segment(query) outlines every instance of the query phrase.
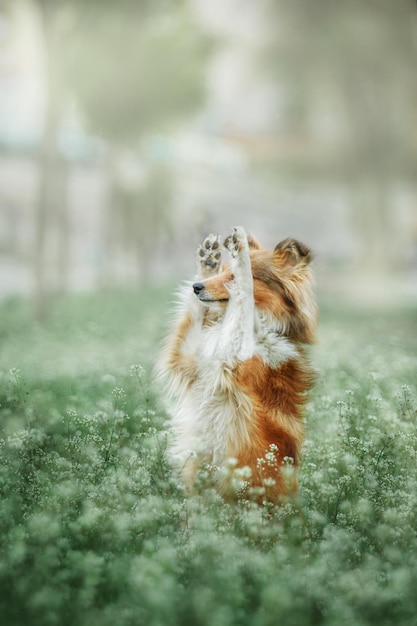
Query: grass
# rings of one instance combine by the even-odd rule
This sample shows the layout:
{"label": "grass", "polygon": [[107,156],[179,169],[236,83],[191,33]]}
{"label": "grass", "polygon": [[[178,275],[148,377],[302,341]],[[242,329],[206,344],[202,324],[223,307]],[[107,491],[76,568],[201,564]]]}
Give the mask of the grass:
{"label": "grass", "polygon": [[155,290],[132,294],[107,294],[56,301],[47,326],[32,324],[25,301],[7,301],[0,308],[0,494],[0,617],[2,625],[153,626],[188,624],[222,626],[386,625],[409,626],[417,623],[417,423],[416,419],[417,309],[400,308],[384,311],[349,311],[323,305],[319,343],[311,353],[320,374],[309,408],[299,496],[271,512],[253,503],[224,504],[201,475],[199,493],[187,498],[165,461],[167,428],[162,389],[152,387],[149,375],[151,361],[165,324],[168,295]]}

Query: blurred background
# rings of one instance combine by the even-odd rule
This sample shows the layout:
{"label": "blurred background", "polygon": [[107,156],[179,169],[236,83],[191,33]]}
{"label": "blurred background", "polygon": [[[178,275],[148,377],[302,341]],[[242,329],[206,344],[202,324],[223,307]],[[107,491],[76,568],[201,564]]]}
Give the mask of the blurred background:
{"label": "blurred background", "polygon": [[330,0],[117,0],[0,0],[0,300],[20,294],[31,298],[35,318],[46,318],[52,294],[171,284],[194,274],[194,249],[202,237],[212,231],[226,235],[233,225],[241,224],[267,247],[290,235],[306,242],[315,251],[319,294],[324,298],[375,304],[417,301],[417,139],[416,6],[408,0],[353,0],[341,4]]}

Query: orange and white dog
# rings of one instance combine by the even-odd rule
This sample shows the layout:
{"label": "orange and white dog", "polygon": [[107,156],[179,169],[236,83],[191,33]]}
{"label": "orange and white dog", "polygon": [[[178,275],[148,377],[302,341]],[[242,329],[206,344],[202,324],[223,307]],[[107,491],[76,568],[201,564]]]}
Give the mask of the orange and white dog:
{"label": "orange and white dog", "polygon": [[191,487],[200,467],[211,467],[221,493],[227,496],[230,489],[230,467],[240,470],[247,488],[257,494],[257,498],[275,501],[281,496],[295,491],[297,487],[295,475],[282,469],[297,466],[303,434],[302,408],[306,400],[306,391],[313,385],[314,375],[304,352],[304,345],[314,341],[317,318],[317,309],[312,287],[311,252],[306,246],[292,239],[281,241],[272,252],[262,249],[254,238],[247,236],[243,228],[237,227],[223,243],[230,255],[230,262],[222,266],[222,247],[218,236],[209,235],[197,251],[198,274],[195,282],[183,290],[179,317],[163,348],[159,366],[160,374],[168,380],[167,393],[176,400],[173,416],[173,441],[171,455],[181,470],[184,482]]}

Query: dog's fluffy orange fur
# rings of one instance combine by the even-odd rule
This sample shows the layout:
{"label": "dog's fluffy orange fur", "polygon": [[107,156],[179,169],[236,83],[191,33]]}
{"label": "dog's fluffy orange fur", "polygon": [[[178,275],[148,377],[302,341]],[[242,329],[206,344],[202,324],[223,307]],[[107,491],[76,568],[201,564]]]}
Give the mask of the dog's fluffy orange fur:
{"label": "dog's fluffy orange fur", "polygon": [[222,248],[218,236],[208,236],[197,251],[198,273],[193,285],[189,284],[182,292],[179,315],[161,353],[159,372],[167,381],[168,395],[176,399],[172,419],[174,440],[171,447],[171,456],[181,470],[184,482],[191,487],[201,466],[209,466],[213,469],[220,491],[227,495],[230,488],[227,467],[250,468],[243,471],[247,487],[261,499],[274,500],[297,489],[295,474],[290,473],[290,481],[281,469],[289,464],[297,468],[303,435],[302,414],[307,392],[313,383],[313,372],[306,357],[304,345],[314,341],[317,318],[317,309],[312,287],[311,252],[306,246],[292,239],[281,241],[271,252],[264,249],[240,227],[235,229],[223,244],[231,256],[230,263],[221,264]]}

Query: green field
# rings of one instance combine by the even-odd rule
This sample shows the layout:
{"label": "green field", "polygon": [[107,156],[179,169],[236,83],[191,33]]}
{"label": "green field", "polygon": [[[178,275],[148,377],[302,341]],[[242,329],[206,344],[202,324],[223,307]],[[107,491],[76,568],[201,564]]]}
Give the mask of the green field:
{"label": "green field", "polygon": [[107,626],[234,625],[263,626],[346,625],[413,626],[417,622],[417,308],[403,307],[381,311],[322,305],[319,341],[310,354],[320,376],[307,408],[307,432],[300,475],[300,495],[271,512],[255,503],[224,504],[202,473],[196,495],[187,498],[166,462],[167,417],[164,407],[164,389],[151,386],[150,367],[167,320],[168,292],[145,291],[137,293],[106,294],[55,300],[48,324],[41,326],[31,322],[28,304],[17,300],[0,305],[0,494],[0,623],[5,626]]}

